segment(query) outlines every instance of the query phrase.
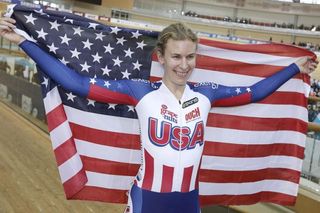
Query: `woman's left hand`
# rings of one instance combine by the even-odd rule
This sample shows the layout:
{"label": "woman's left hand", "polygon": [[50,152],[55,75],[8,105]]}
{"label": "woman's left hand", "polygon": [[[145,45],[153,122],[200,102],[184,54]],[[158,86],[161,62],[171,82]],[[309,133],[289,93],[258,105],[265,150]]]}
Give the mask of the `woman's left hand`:
{"label": "woman's left hand", "polygon": [[301,73],[309,74],[315,71],[319,62],[318,60],[313,60],[309,57],[305,57],[301,58],[297,61],[295,63],[299,68]]}

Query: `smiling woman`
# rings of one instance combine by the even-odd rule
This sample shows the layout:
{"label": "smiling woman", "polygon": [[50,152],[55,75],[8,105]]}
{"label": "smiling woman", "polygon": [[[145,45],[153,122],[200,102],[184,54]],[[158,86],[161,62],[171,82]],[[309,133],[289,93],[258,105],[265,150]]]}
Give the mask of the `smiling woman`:
{"label": "smiling woman", "polygon": [[281,71],[250,86],[242,86],[232,87],[220,85],[210,82],[204,82],[196,84],[187,82],[196,65],[197,37],[191,30],[181,23],[171,24],[160,33],[156,50],[160,62],[164,69],[163,80],[158,82],[150,82],[146,80],[108,80],[108,85],[104,79],[89,77],[76,72],[42,49],[36,44],[25,39],[13,31],[15,20],[8,18],[0,18],[0,35],[9,40],[16,43],[35,61],[42,71],[68,91],[85,98],[102,102],[120,104],[126,104],[134,106],[139,120],[140,128],[141,154],[141,165],[134,179],[129,195],[127,212],[142,213],[172,212],[195,213],[200,212],[199,197],[199,181],[198,176],[204,145],[204,136],[205,126],[207,122],[208,114],[213,106],[236,106],[259,101],[272,93],[284,83],[301,71],[307,73],[313,71],[316,63],[308,64],[307,58],[303,58],[285,68]]}

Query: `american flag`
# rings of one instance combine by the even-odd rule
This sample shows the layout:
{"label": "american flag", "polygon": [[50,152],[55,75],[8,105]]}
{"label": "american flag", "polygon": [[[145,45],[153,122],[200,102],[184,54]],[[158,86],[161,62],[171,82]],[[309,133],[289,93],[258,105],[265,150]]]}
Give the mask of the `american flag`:
{"label": "american flag", "polygon": [[[260,102],[238,107],[212,108],[206,128],[205,145],[199,177],[200,199],[202,205],[216,204],[225,205],[241,205],[259,202],[270,202],[286,205],[294,205],[297,194],[307,129],[307,111],[306,106],[309,87],[309,77],[299,74],[280,87],[275,93]],[[43,74],[41,83],[49,130],[60,175],[67,199],[79,199],[121,203],[127,203],[127,192],[140,165],[139,124],[133,106],[106,104],[79,97],[71,92],[65,90]],[[163,70],[153,52],[157,33],[153,32],[107,26],[85,18],[62,12],[28,8],[20,6],[10,6],[8,11],[17,21],[18,31],[30,39],[35,40],[41,47],[67,65],[83,75],[107,79],[128,79],[137,78],[155,80],[161,79]],[[313,53],[293,46],[274,44],[244,45],[201,39],[198,49],[197,66],[189,81],[195,82],[210,81],[229,86],[248,86],[286,67],[301,57],[308,55],[314,57]]]}

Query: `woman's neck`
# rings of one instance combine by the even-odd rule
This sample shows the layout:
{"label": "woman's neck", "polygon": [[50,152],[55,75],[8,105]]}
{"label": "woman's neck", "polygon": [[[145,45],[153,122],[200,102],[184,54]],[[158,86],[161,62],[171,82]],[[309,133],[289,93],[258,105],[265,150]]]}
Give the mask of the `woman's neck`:
{"label": "woman's neck", "polygon": [[178,100],[180,100],[182,98],[184,91],[186,85],[176,85],[170,82],[165,80],[164,78],[163,81],[163,82],[170,91],[177,99]]}

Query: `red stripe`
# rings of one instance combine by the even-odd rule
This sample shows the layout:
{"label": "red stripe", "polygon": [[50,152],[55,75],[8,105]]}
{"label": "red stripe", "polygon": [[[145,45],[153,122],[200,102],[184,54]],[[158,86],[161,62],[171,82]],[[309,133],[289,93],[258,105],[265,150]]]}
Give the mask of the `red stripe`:
{"label": "red stripe", "polygon": [[300,159],[304,159],[304,147],[299,146],[294,144],[261,144],[257,145],[241,144],[230,143],[210,142],[206,141],[205,147],[203,153],[205,155],[213,156],[234,157],[263,157],[275,155],[279,155],[296,157]]}
{"label": "red stripe", "polygon": [[161,186],[161,192],[171,192],[172,190],[173,176],[174,172],[174,168],[172,167],[167,166],[163,165],[162,181]]}
{"label": "red stripe", "polygon": [[289,92],[277,91],[268,96],[262,100],[257,103],[270,104],[276,104],[295,105],[305,107],[307,106],[307,99],[304,94],[295,92]]}
{"label": "red stripe", "polygon": [[58,167],[59,166],[63,163],[68,160],[76,154],[77,152],[73,138],[71,138],[69,139],[55,149],[54,151],[57,163]]}
{"label": "red stripe", "polygon": [[292,182],[298,184],[300,179],[300,171],[293,170],[284,168],[267,168],[265,169],[256,170],[250,171],[229,171],[213,170],[201,169],[199,180],[200,182],[223,183],[234,183],[255,182],[264,180],[268,179],[277,180],[283,180]]}
{"label": "red stripe", "polygon": [[154,160],[152,156],[144,149],[145,163],[145,172],[142,185],[142,188],[147,190],[151,190],[153,182],[154,170]]}
{"label": "red stripe", "polygon": [[273,118],[249,117],[232,115],[220,114],[210,113],[207,122],[207,126],[214,127],[242,130],[263,131],[275,131],[282,130],[297,131],[305,134],[307,130],[307,122],[302,121],[298,119],[292,118]]}
{"label": "red stripe", "polygon": [[192,175],[193,170],[193,166],[188,167],[184,168],[183,178],[181,188],[181,192],[189,192],[190,190],[191,177]]}
{"label": "red stripe", "polygon": [[81,169],[80,171],[71,178],[63,183],[63,185],[66,196],[67,199],[71,199],[73,196],[81,191],[88,180],[84,169]]}
{"label": "red stripe", "polygon": [[217,100],[212,103],[212,106],[234,106],[246,104],[251,102],[251,93],[244,93],[244,94],[228,98],[220,99],[222,100]]}
{"label": "red stripe", "polygon": [[74,138],[102,145],[112,146],[122,148],[126,148],[131,149],[140,150],[140,136],[138,135],[122,133],[113,132],[94,129],[89,127],[83,126],[73,123],[70,122],[70,127],[73,133]]}
{"label": "red stripe", "polygon": [[221,205],[250,205],[259,202],[270,202],[275,203],[281,205],[294,205],[296,200],[296,196],[293,196],[285,194],[273,192],[268,192],[264,191],[258,193],[246,195],[209,195],[211,196],[200,195],[200,204],[202,207],[208,205],[212,205],[216,204]]}
{"label": "red stripe", "polygon": [[309,56],[314,57],[315,60],[316,55],[310,51],[303,48],[300,48],[295,46],[282,44],[274,44],[276,43],[270,44],[239,44],[224,42],[206,39],[200,39],[199,43],[205,45],[213,47],[221,48],[231,50],[242,51],[246,52],[259,53],[267,54],[276,56],[297,57]]}
{"label": "red stripe", "polygon": [[67,118],[62,104],[61,104],[45,115],[47,116],[48,128],[49,132],[51,131],[61,124],[67,120]]}
{"label": "red stripe", "polygon": [[117,175],[130,176],[134,176],[137,174],[140,164],[126,163],[117,162],[113,161],[105,160],[83,156],[81,154],[81,159],[84,167],[86,171],[90,171],[100,173]]}
{"label": "red stripe", "polygon": [[84,186],[81,191],[74,195],[71,199],[84,200],[100,201],[104,202],[115,203],[123,203],[123,204],[127,203],[128,198],[127,194],[128,190],[120,190],[103,188],[90,186]]}
{"label": "red stripe", "polygon": [[138,100],[137,100],[133,97],[119,92],[115,92],[94,84],[90,84],[89,92],[88,97],[90,99],[105,103],[125,104],[131,105],[135,106],[137,104]]}

